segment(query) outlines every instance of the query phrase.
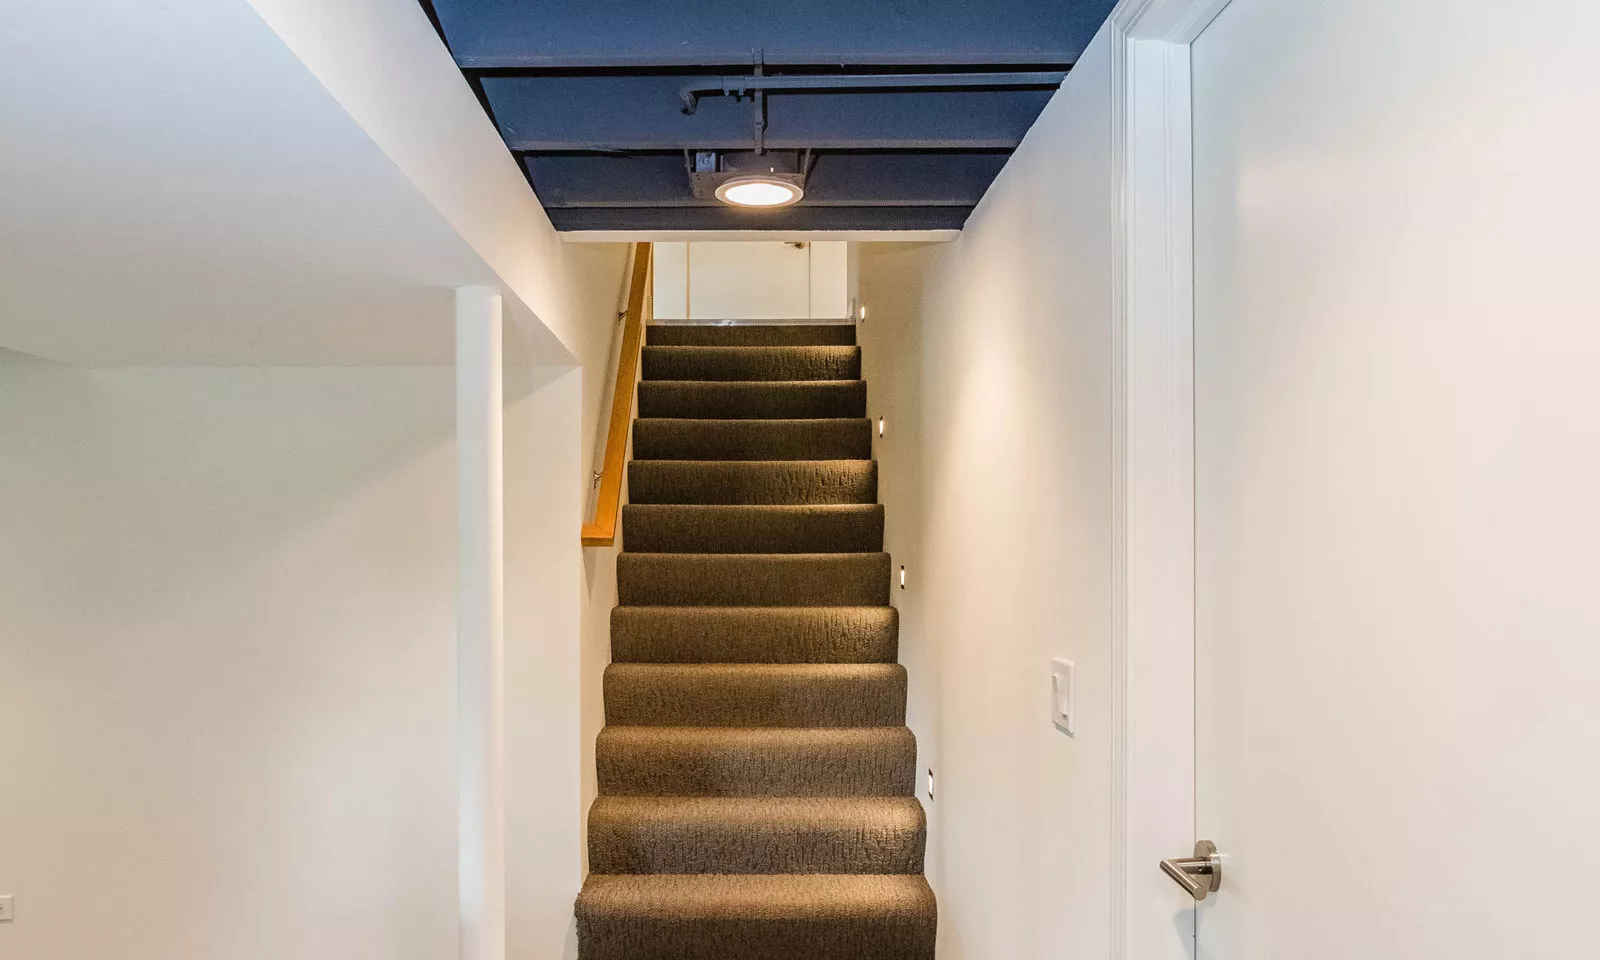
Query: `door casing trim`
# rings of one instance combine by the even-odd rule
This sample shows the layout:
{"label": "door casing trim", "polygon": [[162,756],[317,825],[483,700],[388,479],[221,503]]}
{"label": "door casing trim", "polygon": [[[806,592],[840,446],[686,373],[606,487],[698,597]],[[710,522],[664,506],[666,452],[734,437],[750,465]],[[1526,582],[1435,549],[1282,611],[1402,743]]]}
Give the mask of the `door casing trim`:
{"label": "door casing trim", "polygon": [[1122,0],[1109,17],[1112,34],[1113,166],[1119,197],[1118,235],[1113,246],[1112,374],[1113,438],[1112,782],[1111,953],[1113,960],[1176,960],[1194,955],[1195,903],[1160,873],[1159,860],[1189,851],[1195,843],[1194,372],[1193,203],[1190,46],[1230,0]]}

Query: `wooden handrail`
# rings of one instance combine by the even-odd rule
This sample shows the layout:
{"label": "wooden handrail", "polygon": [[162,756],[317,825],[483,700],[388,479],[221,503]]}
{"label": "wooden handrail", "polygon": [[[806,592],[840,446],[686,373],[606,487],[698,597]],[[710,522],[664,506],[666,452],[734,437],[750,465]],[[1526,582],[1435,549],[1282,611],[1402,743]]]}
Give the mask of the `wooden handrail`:
{"label": "wooden handrail", "polygon": [[581,527],[582,546],[610,546],[615,543],[625,463],[644,328],[649,319],[651,303],[648,295],[651,279],[652,244],[644,242],[634,244],[633,263],[621,346],[619,355],[594,521]]}

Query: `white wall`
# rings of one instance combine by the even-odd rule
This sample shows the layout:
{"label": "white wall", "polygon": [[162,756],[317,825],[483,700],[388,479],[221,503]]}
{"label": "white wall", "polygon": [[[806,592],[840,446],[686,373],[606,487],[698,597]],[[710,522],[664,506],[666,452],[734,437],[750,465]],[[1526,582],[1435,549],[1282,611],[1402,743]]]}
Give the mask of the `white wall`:
{"label": "white wall", "polygon": [[586,687],[582,684],[583,566],[577,531],[588,491],[581,465],[584,370],[513,366],[506,374],[507,399],[505,412],[506,672],[507,957],[546,960],[575,956],[572,904],[584,875],[583,784],[591,775],[584,766],[583,715]]}
{"label": "white wall", "polygon": [[604,551],[582,549],[578,529],[593,515],[591,467],[601,453],[621,331],[618,315],[627,295],[629,247],[621,243],[568,248],[577,315],[568,339],[577,367],[529,366],[532,348],[512,337],[508,345],[505,416],[507,679],[507,707],[508,955],[519,960],[551,960],[576,957],[573,902],[586,870],[585,815],[595,791],[594,737],[603,723],[603,669],[609,658],[609,613],[615,597],[615,579],[600,576],[595,564]]}
{"label": "white wall", "polygon": [[[949,960],[1108,956],[1110,947],[1111,313],[1111,248],[1117,203],[1111,176],[1110,61],[1104,35],[1092,44],[953,244],[917,248],[862,246],[859,281],[870,315],[861,328],[871,415],[887,417],[887,436],[877,442],[888,521],[888,549],[907,566],[909,589],[894,595],[902,610],[902,657],[911,672],[911,720],[925,768],[937,771],[937,794],[930,806],[930,875],[940,899],[940,956]],[[1081,702],[1078,737],[1070,740],[1052,726],[1049,709],[1051,659],[1057,655],[1077,661]]]}
{"label": "white wall", "polygon": [[[1235,878],[1201,920],[1202,948],[1230,958],[1568,958],[1592,955],[1600,744],[1600,552],[1600,334],[1594,228],[1600,220],[1600,89],[1592,55],[1600,8],[1556,0],[1521,3],[1235,0],[1194,46],[1199,499],[1200,827],[1237,857]],[[1305,886],[1316,875],[1344,885],[1318,892]]]}
{"label": "white wall", "polygon": [[[0,957],[296,958],[328,952],[384,960],[453,956],[456,948],[455,643],[455,485],[452,369],[442,368],[79,370],[0,353],[0,685],[0,892],[16,896],[17,921],[0,925]],[[522,367],[507,371],[507,653],[510,939],[515,955],[543,960],[570,955],[571,902],[581,879],[580,623],[582,570],[577,534],[583,501],[580,370]]]}
{"label": "white wall", "polygon": [[[109,370],[66,368],[0,353],[0,851],[0,892],[17,896],[18,921],[0,926],[0,956],[299,957],[327,952],[384,958],[453,955],[455,939],[454,483],[451,373],[449,363],[451,286],[502,284],[516,329],[506,333],[510,948],[538,960],[571,953],[571,904],[582,872],[583,713],[598,702],[598,671],[584,672],[585,576],[578,540],[625,268],[623,244],[564,245],[414,1],[160,4],[131,19],[103,0],[75,1],[21,21],[0,38],[12,74],[0,110],[31,146],[8,157],[3,223],[21,257],[0,280],[0,344]],[[136,128],[119,178],[105,178],[104,140]],[[56,69],[87,49],[106,72]]]}
{"label": "white wall", "polygon": [[0,926],[0,955],[20,958],[292,958],[334,952],[351,957],[436,959],[455,950],[454,643],[454,488],[451,375],[449,369],[80,371],[8,355],[0,368],[0,460],[0,781],[0,890],[16,896],[17,920]]}
{"label": "white wall", "polygon": [[561,348],[575,354],[584,334],[579,320],[585,291],[572,283],[571,248],[563,243],[503,141],[415,0],[246,0],[438,212],[497,275],[509,296],[508,308],[542,363],[562,363]]}
{"label": "white wall", "polygon": [[[591,291],[585,280],[591,245],[567,246],[555,232],[511,155],[415,0],[219,0],[138,6],[111,0],[64,0],[29,11],[0,35],[0,126],[20,148],[6,152],[0,196],[0,346],[62,362],[92,366],[416,366],[451,362],[451,289],[465,285],[500,285],[532,363],[561,364],[582,353]],[[120,143],[113,174],[104,160],[107,142]],[[85,57],[98,64],[95,72],[75,69]]]}
{"label": "white wall", "polygon": [[59,0],[18,13],[0,34],[0,127],[6,139],[0,182],[0,346],[66,363],[100,366],[148,365],[448,365],[451,360],[451,288],[497,282],[493,272],[244,0],[191,0],[150,5],[114,0]]}

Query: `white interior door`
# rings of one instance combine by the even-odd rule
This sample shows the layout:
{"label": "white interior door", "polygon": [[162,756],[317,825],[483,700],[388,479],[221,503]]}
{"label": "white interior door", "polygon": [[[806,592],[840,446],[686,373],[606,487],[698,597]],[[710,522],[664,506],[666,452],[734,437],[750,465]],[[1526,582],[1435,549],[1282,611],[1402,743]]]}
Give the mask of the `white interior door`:
{"label": "white interior door", "polygon": [[810,316],[810,253],[807,245],[781,242],[749,242],[731,243],[688,243],[688,267],[690,318],[704,320],[805,318]]}
{"label": "white interior door", "polygon": [[710,321],[827,319],[838,320],[849,318],[855,293],[847,241],[700,241],[656,243],[654,264],[654,318],[659,321],[686,320]]}
{"label": "white interior door", "polygon": [[1222,960],[1552,960],[1600,955],[1592,919],[1600,891],[1600,510],[1600,274],[1593,259],[1600,212],[1600,91],[1592,60],[1600,6],[1551,0],[1512,4],[1376,0],[1234,0],[1192,46],[1195,223],[1196,665],[1197,833],[1224,851],[1224,884],[1198,914],[1198,956]]}

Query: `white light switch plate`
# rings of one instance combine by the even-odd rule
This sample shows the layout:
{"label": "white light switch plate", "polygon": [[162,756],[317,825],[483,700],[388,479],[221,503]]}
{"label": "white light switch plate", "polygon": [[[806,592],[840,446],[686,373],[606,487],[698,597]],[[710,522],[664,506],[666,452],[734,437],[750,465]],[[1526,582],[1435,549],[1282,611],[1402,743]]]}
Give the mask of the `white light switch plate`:
{"label": "white light switch plate", "polygon": [[1060,730],[1070,736],[1075,736],[1076,685],[1076,672],[1074,662],[1063,658],[1052,659],[1051,685],[1052,699],[1051,703],[1053,724]]}
{"label": "white light switch plate", "polygon": [[13,897],[10,895],[4,895],[0,897],[0,922],[11,922],[14,918],[14,912]]}

